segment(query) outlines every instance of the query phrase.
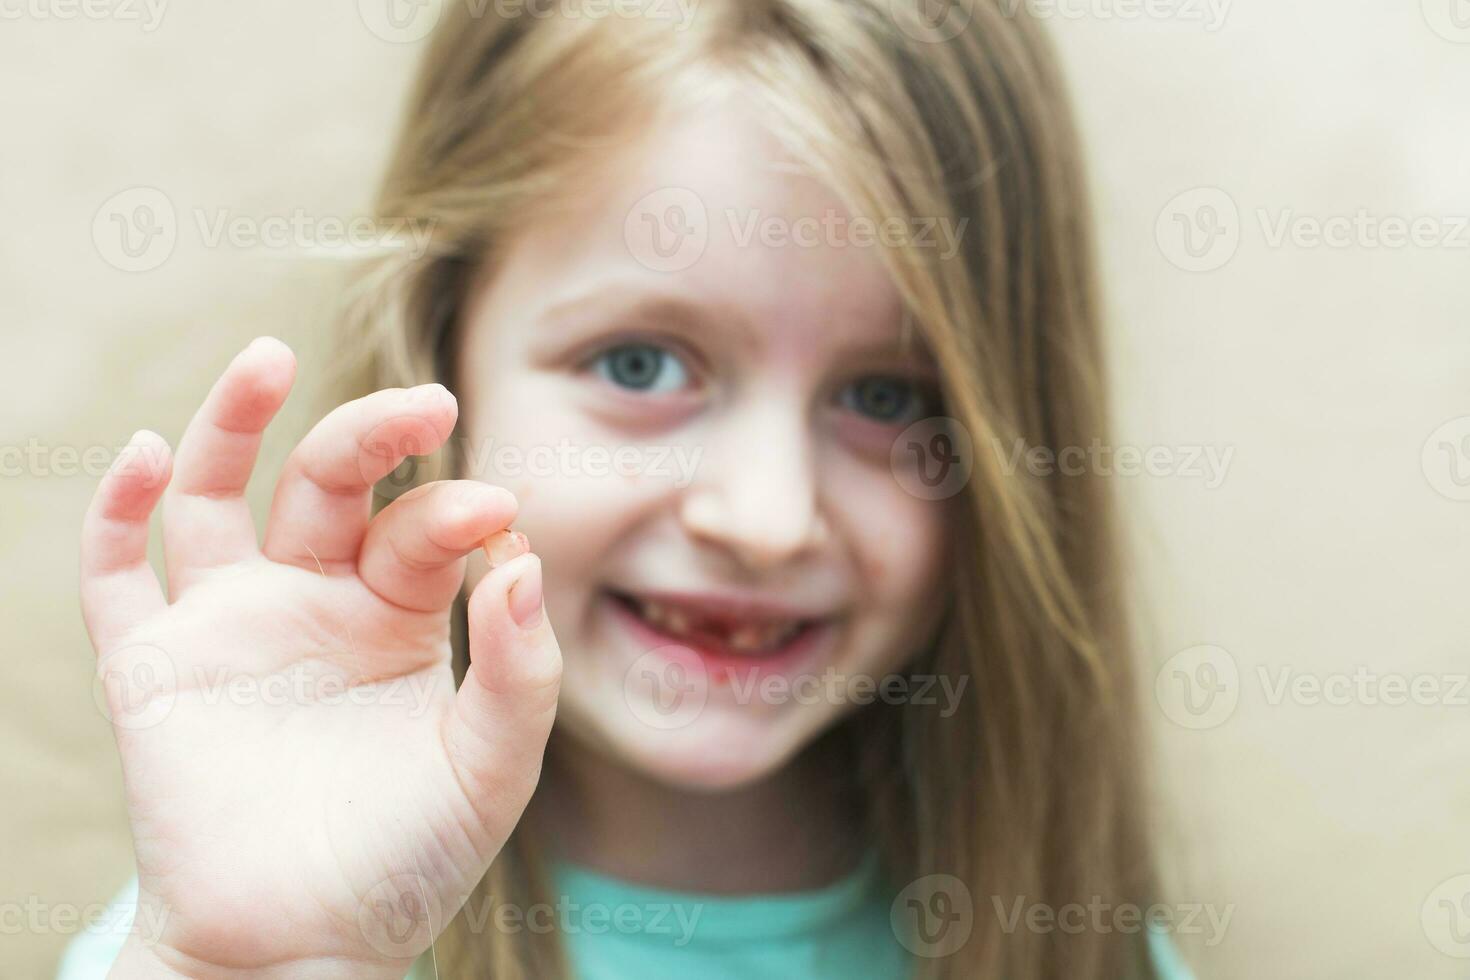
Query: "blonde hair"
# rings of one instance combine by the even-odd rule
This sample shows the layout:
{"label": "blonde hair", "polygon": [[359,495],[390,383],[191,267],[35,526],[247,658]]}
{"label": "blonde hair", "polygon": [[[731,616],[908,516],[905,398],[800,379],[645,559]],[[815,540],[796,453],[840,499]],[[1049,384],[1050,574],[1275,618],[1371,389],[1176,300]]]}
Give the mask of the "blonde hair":
{"label": "blonde hair", "polygon": [[[991,904],[1146,903],[1154,885],[1144,830],[1130,653],[1109,490],[1102,477],[1006,473],[1000,446],[1082,447],[1107,435],[1098,303],[1077,141],[1051,49],[1022,6],[976,0],[952,8],[969,19],[953,38],[920,15],[921,0],[700,0],[694,21],[510,14],[493,5],[450,4],[422,64],[377,206],[383,215],[432,222],[432,246],[424,255],[383,257],[366,270],[346,321],[369,358],[358,388],[454,379],[457,324],[470,282],[535,208],[552,207],[580,169],[662,111],[696,78],[733,77],[766,109],[772,127],[854,211],[875,218],[918,216],[968,225],[957,255],[899,245],[882,253],[911,316],[940,366],[946,413],[966,428],[976,449],[972,474],[955,508],[953,598],[938,638],[913,669],[972,680],[955,715],[892,706],[841,727],[852,741],[876,847],[897,883],[946,872],[966,883],[977,910],[971,939],[951,955],[917,961],[918,977],[1096,980],[1151,973],[1138,934],[1005,931]],[[474,933],[461,916],[435,950],[446,975],[547,978],[568,975],[556,935]],[[523,906],[548,900],[533,826],[523,820],[480,891]],[[465,664],[462,613],[456,639],[459,670]]]}

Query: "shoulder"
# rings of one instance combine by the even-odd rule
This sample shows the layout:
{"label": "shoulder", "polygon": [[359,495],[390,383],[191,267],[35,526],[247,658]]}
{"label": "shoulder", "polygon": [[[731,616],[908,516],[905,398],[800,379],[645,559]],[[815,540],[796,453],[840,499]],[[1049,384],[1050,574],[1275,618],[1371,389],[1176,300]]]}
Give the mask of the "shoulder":
{"label": "shoulder", "polygon": [[1194,976],[1180,955],[1169,933],[1160,930],[1146,929],[1149,954],[1157,980],[1194,980]]}
{"label": "shoulder", "polygon": [[101,980],[106,977],[132,928],[138,888],[136,878],[131,878],[109,902],[103,915],[88,921],[66,946],[57,969],[56,980]]}

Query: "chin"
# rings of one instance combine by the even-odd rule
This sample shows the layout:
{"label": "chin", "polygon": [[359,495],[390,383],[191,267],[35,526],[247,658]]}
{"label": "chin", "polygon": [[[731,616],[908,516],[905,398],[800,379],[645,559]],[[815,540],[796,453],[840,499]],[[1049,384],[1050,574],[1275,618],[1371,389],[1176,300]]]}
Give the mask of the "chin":
{"label": "chin", "polygon": [[[577,731],[576,737],[615,764],[658,783],[681,790],[716,793],[735,790],[761,782],[784,769],[821,730],[809,720],[754,712],[744,705],[707,705],[697,718],[677,727],[658,729],[627,713],[594,715],[577,724],[575,706],[568,704],[564,713],[568,728]],[[597,698],[603,709],[622,692]],[[805,737],[800,732],[811,729]]]}
{"label": "chin", "polygon": [[642,751],[630,760],[651,777],[670,785],[701,791],[729,791],[757,783],[777,773],[792,761],[810,740],[792,738],[785,733],[771,730],[769,719],[747,719],[744,724],[721,723],[722,719],[710,718],[679,732],[657,733],[667,737],[651,740],[656,751]]}
{"label": "chin", "polygon": [[853,619],[812,602],[801,607],[701,596],[695,599],[663,593],[657,601],[631,599],[626,593],[607,592],[594,605],[589,628],[563,646],[574,654],[566,659],[558,724],[582,744],[620,767],[666,786],[697,792],[730,791],[761,782],[784,769],[844,713],[844,707],[829,697],[794,699],[792,686],[847,662]]}

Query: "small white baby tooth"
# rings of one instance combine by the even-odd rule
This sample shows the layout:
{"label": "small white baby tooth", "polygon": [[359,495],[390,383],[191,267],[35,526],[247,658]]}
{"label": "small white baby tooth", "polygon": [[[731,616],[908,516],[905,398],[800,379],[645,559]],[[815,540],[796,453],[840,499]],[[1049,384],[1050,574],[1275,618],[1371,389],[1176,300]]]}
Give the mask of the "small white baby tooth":
{"label": "small white baby tooth", "polygon": [[755,649],[762,645],[764,631],[762,627],[753,625],[745,625],[736,629],[730,636],[729,645],[734,648],[744,650]]}
{"label": "small white baby tooth", "polygon": [[492,568],[497,567],[525,552],[527,548],[527,541],[524,535],[507,530],[502,530],[485,539],[482,546]]}

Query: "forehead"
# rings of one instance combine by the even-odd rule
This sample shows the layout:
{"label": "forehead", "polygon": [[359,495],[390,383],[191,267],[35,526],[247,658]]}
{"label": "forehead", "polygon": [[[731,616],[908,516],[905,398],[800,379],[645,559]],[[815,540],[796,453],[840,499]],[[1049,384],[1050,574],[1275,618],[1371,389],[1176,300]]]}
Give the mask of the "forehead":
{"label": "forehead", "polygon": [[514,290],[538,282],[530,301],[546,308],[601,290],[678,297],[741,321],[739,327],[756,341],[786,353],[838,344],[891,344],[900,336],[901,301],[881,260],[871,223],[856,219],[835,193],[807,171],[747,107],[728,99],[654,129],[609,153],[583,186],[572,188],[564,206],[532,219],[509,250],[500,271]]}

